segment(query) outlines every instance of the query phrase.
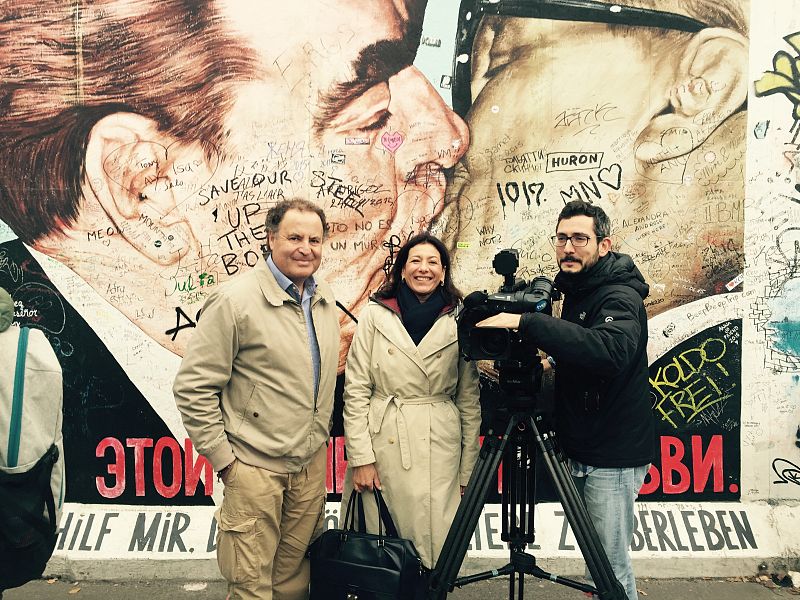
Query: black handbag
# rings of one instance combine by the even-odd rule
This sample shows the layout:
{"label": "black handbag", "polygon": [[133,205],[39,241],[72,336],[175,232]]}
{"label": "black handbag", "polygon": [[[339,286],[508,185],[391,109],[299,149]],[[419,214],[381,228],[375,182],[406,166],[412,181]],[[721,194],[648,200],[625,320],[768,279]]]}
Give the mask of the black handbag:
{"label": "black handbag", "polygon": [[[378,490],[373,490],[379,516],[379,534],[366,533],[362,493],[352,492],[342,529],[332,529],[325,532],[313,542],[309,550],[311,575],[310,600],[412,600],[425,597],[427,589],[427,578],[418,553],[411,540],[400,538],[382,496]],[[353,521],[358,510],[358,530]]]}

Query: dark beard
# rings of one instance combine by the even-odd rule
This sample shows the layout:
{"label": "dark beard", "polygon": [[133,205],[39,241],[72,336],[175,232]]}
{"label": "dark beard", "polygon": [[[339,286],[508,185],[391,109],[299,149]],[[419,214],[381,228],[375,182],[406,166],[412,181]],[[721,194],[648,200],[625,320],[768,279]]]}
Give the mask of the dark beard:
{"label": "dark beard", "polygon": [[582,269],[577,272],[571,272],[560,270],[559,274],[559,278],[564,281],[574,285],[581,281],[585,277],[586,273],[586,269]]}
{"label": "dark beard", "polygon": [[575,291],[579,289],[588,278],[591,271],[592,271],[599,261],[595,261],[592,265],[588,265],[584,262],[581,262],[581,270],[577,272],[570,272],[559,269],[557,285],[563,292]]}

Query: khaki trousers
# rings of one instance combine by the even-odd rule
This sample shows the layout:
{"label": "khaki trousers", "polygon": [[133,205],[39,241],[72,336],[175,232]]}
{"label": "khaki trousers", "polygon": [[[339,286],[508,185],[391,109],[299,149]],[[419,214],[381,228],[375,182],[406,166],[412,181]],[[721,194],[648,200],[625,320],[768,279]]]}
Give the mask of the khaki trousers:
{"label": "khaki trousers", "polygon": [[222,575],[228,581],[229,599],[259,600],[307,600],[309,593],[309,561],[304,557],[310,542],[322,532],[325,502],[326,445],[323,445],[303,471],[291,474],[273,472],[236,461],[227,478],[222,506],[217,512],[217,559]]}

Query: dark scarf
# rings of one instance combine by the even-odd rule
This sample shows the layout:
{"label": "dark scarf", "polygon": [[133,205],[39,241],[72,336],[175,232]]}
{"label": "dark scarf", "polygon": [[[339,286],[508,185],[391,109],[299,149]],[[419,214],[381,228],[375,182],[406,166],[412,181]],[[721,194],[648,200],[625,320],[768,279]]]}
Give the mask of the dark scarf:
{"label": "dark scarf", "polygon": [[397,299],[400,309],[402,322],[408,333],[417,346],[433,325],[446,303],[441,286],[437,288],[425,302],[420,302],[416,295],[408,286],[405,281],[401,281],[398,291]]}

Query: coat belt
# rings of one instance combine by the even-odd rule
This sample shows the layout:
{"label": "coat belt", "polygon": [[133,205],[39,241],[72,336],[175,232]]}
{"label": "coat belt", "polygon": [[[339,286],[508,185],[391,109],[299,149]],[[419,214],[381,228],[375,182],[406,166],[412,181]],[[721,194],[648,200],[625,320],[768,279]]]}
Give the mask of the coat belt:
{"label": "coat belt", "polygon": [[432,404],[442,402],[453,401],[452,395],[442,394],[428,396],[406,397],[399,397],[393,394],[383,395],[378,393],[373,395],[370,406],[370,428],[374,436],[380,432],[385,413],[391,403],[396,405],[396,425],[398,433],[398,440],[400,449],[402,466],[406,470],[411,469],[411,458],[408,434],[405,418],[401,409],[403,405],[415,405]]}

